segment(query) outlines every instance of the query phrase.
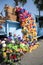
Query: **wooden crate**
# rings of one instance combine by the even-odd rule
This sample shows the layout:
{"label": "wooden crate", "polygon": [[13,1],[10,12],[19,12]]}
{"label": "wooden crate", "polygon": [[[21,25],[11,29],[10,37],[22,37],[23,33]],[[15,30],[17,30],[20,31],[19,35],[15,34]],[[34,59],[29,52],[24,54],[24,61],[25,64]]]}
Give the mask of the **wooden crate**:
{"label": "wooden crate", "polygon": [[17,19],[17,17],[15,13],[16,9],[10,6],[6,6],[5,9],[5,14],[8,20],[16,21]]}

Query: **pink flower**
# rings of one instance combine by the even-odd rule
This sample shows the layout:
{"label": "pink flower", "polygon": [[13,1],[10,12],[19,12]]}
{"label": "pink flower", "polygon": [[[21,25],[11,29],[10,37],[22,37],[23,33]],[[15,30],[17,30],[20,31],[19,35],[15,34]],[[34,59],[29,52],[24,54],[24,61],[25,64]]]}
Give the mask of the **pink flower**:
{"label": "pink flower", "polygon": [[17,34],[14,34],[14,38],[16,35]]}

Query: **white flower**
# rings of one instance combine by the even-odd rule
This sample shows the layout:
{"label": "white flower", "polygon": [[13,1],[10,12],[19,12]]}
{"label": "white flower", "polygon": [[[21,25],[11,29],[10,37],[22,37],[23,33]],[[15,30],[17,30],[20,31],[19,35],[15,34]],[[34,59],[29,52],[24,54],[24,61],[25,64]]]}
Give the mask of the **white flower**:
{"label": "white flower", "polygon": [[13,40],[10,42],[15,43],[15,41]]}
{"label": "white flower", "polygon": [[4,39],[1,43],[3,43],[1,44],[5,43]]}
{"label": "white flower", "polygon": [[1,45],[4,47],[6,47],[6,44],[4,43]]}

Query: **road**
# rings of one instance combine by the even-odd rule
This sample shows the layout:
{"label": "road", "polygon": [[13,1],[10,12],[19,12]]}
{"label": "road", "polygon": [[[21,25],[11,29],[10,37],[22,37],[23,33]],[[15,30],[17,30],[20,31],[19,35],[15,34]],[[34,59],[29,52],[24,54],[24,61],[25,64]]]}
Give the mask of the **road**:
{"label": "road", "polygon": [[24,55],[21,61],[21,65],[43,65],[43,39],[39,41],[40,46],[38,46],[40,47],[30,53],[29,52]]}

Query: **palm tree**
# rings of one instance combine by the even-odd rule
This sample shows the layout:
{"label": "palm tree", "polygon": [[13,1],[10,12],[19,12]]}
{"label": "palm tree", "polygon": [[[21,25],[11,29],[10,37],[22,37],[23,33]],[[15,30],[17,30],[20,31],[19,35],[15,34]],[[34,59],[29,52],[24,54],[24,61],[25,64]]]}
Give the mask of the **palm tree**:
{"label": "palm tree", "polygon": [[23,6],[27,1],[28,0],[14,0],[15,4],[15,6],[18,6],[18,2],[22,3]]}

